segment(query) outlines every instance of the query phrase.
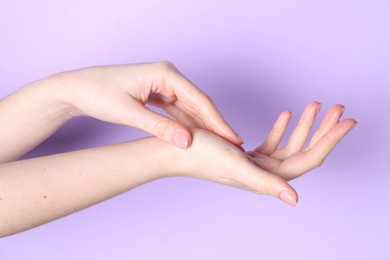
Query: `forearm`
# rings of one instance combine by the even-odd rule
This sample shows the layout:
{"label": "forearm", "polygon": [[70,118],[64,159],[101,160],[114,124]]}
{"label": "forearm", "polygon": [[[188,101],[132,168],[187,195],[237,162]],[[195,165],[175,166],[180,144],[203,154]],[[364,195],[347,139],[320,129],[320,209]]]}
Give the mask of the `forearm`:
{"label": "forearm", "polygon": [[0,237],[16,233],[39,225],[69,214],[129,190],[134,187],[155,179],[170,176],[182,176],[198,178],[252,191],[258,194],[267,194],[281,199],[291,205],[295,205],[297,201],[296,191],[281,177],[266,171],[252,163],[246,154],[234,145],[208,131],[193,129],[193,144],[187,149],[180,149],[154,137],[142,139],[126,143],[56,155],[8,163],[0,165]]}
{"label": "forearm", "polygon": [[129,190],[146,182],[172,174],[178,169],[178,162],[172,162],[178,159],[177,153],[179,149],[175,148],[156,138],[146,138],[126,143],[49,156],[4,164],[0,166],[0,237],[16,233],[42,224],[82,209]]}
{"label": "forearm", "polygon": [[46,139],[72,117],[70,106],[61,100],[61,93],[55,84],[61,84],[52,77],[48,78],[34,82],[22,88],[16,92],[0,101],[0,163],[13,161],[32,149]]}

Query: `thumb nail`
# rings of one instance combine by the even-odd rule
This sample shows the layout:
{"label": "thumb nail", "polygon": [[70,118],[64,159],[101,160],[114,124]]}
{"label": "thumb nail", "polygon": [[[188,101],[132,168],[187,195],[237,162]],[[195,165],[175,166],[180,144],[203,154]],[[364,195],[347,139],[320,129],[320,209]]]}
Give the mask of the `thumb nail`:
{"label": "thumb nail", "polygon": [[185,149],[188,147],[189,141],[185,134],[181,133],[176,133],[173,138],[173,141],[176,146],[180,148]]}
{"label": "thumb nail", "polygon": [[290,191],[285,190],[280,193],[280,199],[288,204],[292,206],[296,206],[297,202],[297,200],[296,196],[291,193]]}

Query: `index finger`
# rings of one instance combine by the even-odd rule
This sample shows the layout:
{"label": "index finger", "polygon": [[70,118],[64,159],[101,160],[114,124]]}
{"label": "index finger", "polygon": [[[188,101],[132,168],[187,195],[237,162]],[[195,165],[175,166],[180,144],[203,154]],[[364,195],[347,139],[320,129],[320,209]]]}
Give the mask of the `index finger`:
{"label": "index finger", "polygon": [[169,76],[169,83],[174,89],[175,94],[178,100],[182,102],[185,105],[188,115],[200,119],[207,128],[210,131],[237,145],[241,145],[243,142],[242,138],[239,136],[225,120],[214,104],[211,98],[205,94],[188,79],[179,72],[177,71]]}

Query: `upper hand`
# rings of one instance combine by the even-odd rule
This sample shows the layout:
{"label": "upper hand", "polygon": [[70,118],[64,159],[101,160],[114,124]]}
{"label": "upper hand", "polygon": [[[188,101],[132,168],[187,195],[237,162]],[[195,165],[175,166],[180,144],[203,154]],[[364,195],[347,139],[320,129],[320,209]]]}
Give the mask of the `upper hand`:
{"label": "upper hand", "polygon": [[[58,74],[66,77],[65,83],[66,103],[71,104],[74,115],[85,115],[109,122],[128,125],[142,129],[170,143],[182,148],[190,146],[192,138],[189,127],[201,128],[210,131],[239,146],[243,142],[226,122],[213,103],[211,99],[202,92],[176,69],[174,65],[168,62],[160,62],[158,63],[151,63],[115,66],[94,67]],[[168,118],[145,107],[146,103],[162,108],[176,120]]]}

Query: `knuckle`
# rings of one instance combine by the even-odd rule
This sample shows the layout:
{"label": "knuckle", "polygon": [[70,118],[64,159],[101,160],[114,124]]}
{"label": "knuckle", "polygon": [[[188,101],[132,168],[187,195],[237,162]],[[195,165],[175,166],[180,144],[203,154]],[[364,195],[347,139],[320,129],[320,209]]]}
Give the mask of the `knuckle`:
{"label": "knuckle", "polygon": [[158,65],[160,69],[161,67],[161,70],[166,71],[175,71],[177,70],[175,65],[170,61],[166,60],[162,60],[164,61],[157,62],[157,67]]}
{"label": "knuckle", "polygon": [[271,188],[270,186],[270,182],[263,179],[264,178],[259,178],[256,180],[255,187],[255,192],[259,194],[269,195],[270,193]]}
{"label": "knuckle", "polygon": [[157,136],[163,137],[167,135],[168,131],[172,126],[172,123],[167,119],[163,120],[161,120],[155,124],[154,128],[153,129],[153,133]]}
{"label": "knuckle", "polygon": [[329,133],[325,134],[323,138],[325,139],[326,143],[329,143],[327,144],[332,145],[337,142],[337,137],[328,132]]}
{"label": "knuckle", "polygon": [[318,160],[315,165],[315,168],[317,168],[321,167],[324,163],[325,159],[321,159],[323,160]]}
{"label": "knuckle", "polygon": [[312,151],[306,154],[308,158],[308,161],[311,163],[312,167],[313,168],[317,168],[321,167],[324,162],[325,158],[319,158],[319,155]]}
{"label": "knuckle", "polygon": [[199,101],[197,104],[196,110],[201,111],[206,112],[215,107],[214,103],[211,97],[205,94],[204,94],[200,103]]}

